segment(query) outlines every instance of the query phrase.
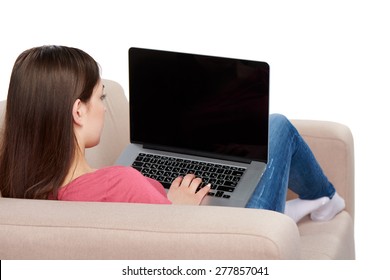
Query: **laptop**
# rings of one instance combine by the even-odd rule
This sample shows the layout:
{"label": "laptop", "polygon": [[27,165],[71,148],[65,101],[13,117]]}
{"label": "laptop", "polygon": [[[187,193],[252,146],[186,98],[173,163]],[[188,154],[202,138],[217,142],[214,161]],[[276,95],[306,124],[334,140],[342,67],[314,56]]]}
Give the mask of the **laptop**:
{"label": "laptop", "polygon": [[134,167],[146,176],[153,178],[162,183],[167,191],[173,179],[191,172],[204,181],[201,187],[210,182],[211,190],[202,201],[202,205],[211,205],[235,207],[245,207],[265,170],[268,159],[269,95],[269,65],[265,62],[231,58],[131,47],[128,54],[129,65],[130,142],[118,159],[116,164]]}

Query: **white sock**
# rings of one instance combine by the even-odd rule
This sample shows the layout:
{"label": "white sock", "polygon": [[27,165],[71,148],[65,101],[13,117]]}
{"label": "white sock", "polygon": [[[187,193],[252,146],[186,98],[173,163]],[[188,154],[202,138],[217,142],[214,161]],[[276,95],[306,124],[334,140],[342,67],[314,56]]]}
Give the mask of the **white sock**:
{"label": "white sock", "polygon": [[304,200],[299,198],[287,201],[286,200],[285,210],[285,214],[292,218],[296,223],[300,220],[305,216],[325,205],[329,201],[329,197],[323,197],[313,200]]}
{"label": "white sock", "polygon": [[336,194],[330,199],[328,203],[316,210],[311,213],[311,219],[315,221],[328,221],[334,218],[335,215],[342,211],[345,207],[345,202],[343,198],[338,195],[338,193],[334,193]]}

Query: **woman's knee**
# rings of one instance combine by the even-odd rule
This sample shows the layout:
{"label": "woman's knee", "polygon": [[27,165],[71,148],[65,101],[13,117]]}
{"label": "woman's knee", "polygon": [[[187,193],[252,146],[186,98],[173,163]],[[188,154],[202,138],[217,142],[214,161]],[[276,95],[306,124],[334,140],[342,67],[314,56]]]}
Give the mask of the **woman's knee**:
{"label": "woman's knee", "polygon": [[284,131],[286,132],[290,130],[295,130],[294,126],[292,124],[288,119],[287,117],[281,114],[271,114],[270,117],[270,131]]}

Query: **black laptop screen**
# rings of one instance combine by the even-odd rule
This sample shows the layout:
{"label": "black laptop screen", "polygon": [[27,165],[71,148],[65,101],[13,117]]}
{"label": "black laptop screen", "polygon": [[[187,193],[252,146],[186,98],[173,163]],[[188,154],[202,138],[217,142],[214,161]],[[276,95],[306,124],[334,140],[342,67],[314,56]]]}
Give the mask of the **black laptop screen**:
{"label": "black laptop screen", "polygon": [[219,158],[238,160],[249,162],[253,160],[267,162],[268,156],[269,94],[269,67],[267,63],[254,61],[181,53],[135,48],[129,48],[130,120],[130,142],[142,144],[146,147]]}

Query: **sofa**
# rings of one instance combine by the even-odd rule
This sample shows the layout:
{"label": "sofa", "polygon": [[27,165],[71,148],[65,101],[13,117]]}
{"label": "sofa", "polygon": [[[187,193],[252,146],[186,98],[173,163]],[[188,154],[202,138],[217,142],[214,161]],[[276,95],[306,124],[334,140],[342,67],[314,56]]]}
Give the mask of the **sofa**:
{"label": "sofa", "polygon": [[[354,148],[353,139],[350,129],[343,124],[325,121],[303,120],[292,120],[313,151],[328,177],[334,184],[338,192],[346,200],[346,208],[332,220],[327,222],[314,222],[307,216],[297,224],[286,215],[266,210],[211,206],[189,206],[94,202],[74,202],[20,199],[0,197],[0,259],[157,259],[296,259],[355,259],[354,226]],[[129,131],[128,102],[123,89],[116,81],[104,80],[107,97],[107,110],[105,128],[100,145],[87,151],[87,157],[91,164],[97,168],[113,164],[129,140]],[[0,123],[4,122],[5,100],[0,105]],[[294,198],[294,194],[289,193],[288,199]]]}

